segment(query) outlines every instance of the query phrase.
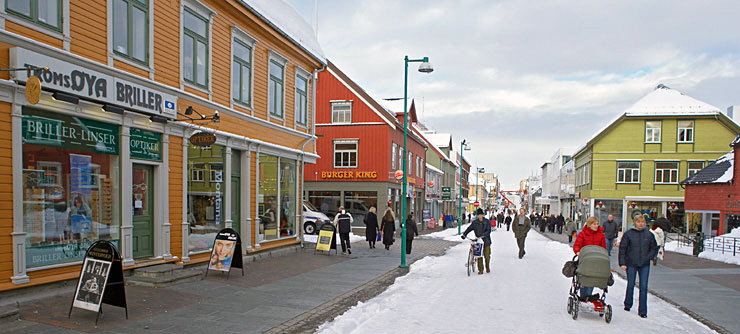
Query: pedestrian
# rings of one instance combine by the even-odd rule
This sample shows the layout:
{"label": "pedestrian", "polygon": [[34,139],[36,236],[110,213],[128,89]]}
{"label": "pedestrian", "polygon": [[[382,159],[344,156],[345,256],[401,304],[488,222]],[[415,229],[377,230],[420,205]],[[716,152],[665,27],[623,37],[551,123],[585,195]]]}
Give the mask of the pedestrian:
{"label": "pedestrian", "polygon": [[640,317],[647,318],[647,305],[648,283],[650,268],[650,261],[654,258],[658,251],[657,244],[653,235],[646,228],[646,222],[644,216],[640,215],[634,218],[634,226],[623,234],[619,247],[619,264],[621,269],[626,271],[628,281],[627,286],[624,303],[624,311],[630,311],[634,301],[634,289],[636,281],[636,277],[638,274],[640,279],[639,286],[639,302],[638,313]]}
{"label": "pedestrian", "polygon": [[499,212],[497,216],[497,225],[499,228],[503,227],[504,221],[504,216],[503,211],[501,212]]}
{"label": "pedestrian", "polygon": [[482,209],[477,209],[477,219],[472,222],[461,236],[462,239],[465,239],[467,234],[472,230],[477,238],[482,238],[484,243],[483,254],[483,258],[478,258],[479,275],[483,275],[484,258],[485,260],[485,268],[487,273],[490,273],[490,252],[491,240],[490,236],[491,230],[491,223],[485,218]]}
{"label": "pedestrian", "polygon": [[545,233],[546,227],[546,221],[547,217],[543,215],[538,215],[537,218],[537,224],[541,233]]}
{"label": "pedestrian", "polygon": [[350,247],[350,242],[349,235],[351,231],[351,225],[353,221],[352,215],[345,211],[343,206],[338,207],[338,212],[334,219],[334,223],[338,228],[342,250],[343,253],[347,253],[352,254]]}
{"label": "pedestrian", "polygon": [[418,230],[416,222],[413,219],[413,215],[409,214],[407,217],[405,224],[406,224],[406,254],[411,254],[412,247],[412,243],[414,238],[414,236],[418,236]]}
{"label": "pedestrian", "polygon": [[368,214],[365,218],[364,222],[366,226],[366,240],[369,244],[369,248],[375,248],[375,243],[377,239],[378,226],[378,222],[376,213],[376,209],[373,205],[369,210]]}
{"label": "pedestrian", "polygon": [[606,248],[609,256],[610,256],[616,239],[618,235],[618,224],[614,220],[613,214],[609,214],[607,218],[608,218],[606,222],[604,222],[604,233],[606,240]]}
{"label": "pedestrian", "polygon": [[557,218],[557,228],[558,234],[562,234],[563,232],[563,228],[565,224],[565,220],[563,215],[560,213]]}
{"label": "pedestrian", "polygon": [[568,218],[566,220],[565,231],[568,236],[569,244],[573,241],[574,236],[576,233],[576,226],[572,219]]}
{"label": "pedestrian", "polygon": [[[603,227],[599,227],[599,219],[593,216],[588,218],[587,222],[579,233],[573,246],[573,250],[576,255],[580,255],[580,251],[584,246],[595,245],[606,249],[606,243],[603,231]],[[593,287],[588,287],[582,286],[579,292],[580,300],[587,300],[589,296],[593,293]]]}
{"label": "pedestrian", "polygon": [[508,232],[510,230],[510,226],[512,222],[512,219],[508,212],[507,212],[506,216],[504,220],[506,226]]}
{"label": "pedestrian", "polygon": [[517,244],[519,249],[519,259],[523,258],[525,254],[525,241],[527,234],[531,227],[531,222],[524,212],[526,211],[522,208],[523,209],[519,209],[519,214],[514,218],[513,223],[513,231],[517,240]]}
{"label": "pedestrian", "polygon": [[669,220],[664,216],[660,216],[656,221],[656,223],[663,231],[663,243],[665,244],[666,238],[667,240],[667,235],[671,230],[671,224]]}
{"label": "pedestrian", "polygon": [[665,233],[662,228],[656,222],[649,231],[653,233],[656,243],[658,247],[658,251],[655,256],[652,260],[654,266],[657,265],[657,260],[663,260],[665,239],[664,238]]}
{"label": "pedestrian", "polygon": [[385,245],[385,249],[389,250],[390,246],[394,243],[395,221],[395,217],[393,211],[388,207],[382,219],[381,224],[381,228],[383,239],[383,244]]}

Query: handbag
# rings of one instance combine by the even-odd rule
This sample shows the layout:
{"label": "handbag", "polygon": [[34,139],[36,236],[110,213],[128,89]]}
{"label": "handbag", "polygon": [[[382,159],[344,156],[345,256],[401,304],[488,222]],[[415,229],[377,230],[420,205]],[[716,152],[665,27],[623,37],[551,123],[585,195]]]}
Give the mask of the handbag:
{"label": "handbag", "polygon": [[566,261],[561,271],[564,276],[568,278],[572,278],[575,274],[577,265],[577,261]]}
{"label": "handbag", "polygon": [[380,231],[379,230],[376,234],[376,241],[381,241],[382,237],[382,235]]}

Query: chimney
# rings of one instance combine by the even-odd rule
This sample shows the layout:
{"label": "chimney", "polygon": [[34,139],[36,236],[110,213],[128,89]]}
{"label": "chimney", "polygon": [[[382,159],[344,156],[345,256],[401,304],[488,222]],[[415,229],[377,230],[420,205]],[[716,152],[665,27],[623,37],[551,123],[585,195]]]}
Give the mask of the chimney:
{"label": "chimney", "polygon": [[735,105],[728,106],[726,114],[728,117],[729,118],[734,120],[734,113]]}

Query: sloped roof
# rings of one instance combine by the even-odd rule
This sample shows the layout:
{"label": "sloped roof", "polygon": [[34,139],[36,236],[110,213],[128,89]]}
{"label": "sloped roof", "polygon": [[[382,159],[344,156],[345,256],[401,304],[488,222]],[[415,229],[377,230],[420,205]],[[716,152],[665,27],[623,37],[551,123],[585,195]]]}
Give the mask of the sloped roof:
{"label": "sloped roof", "polygon": [[452,149],[452,139],[451,134],[447,133],[442,133],[426,132],[425,135],[429,140],[431,144],[437,147],[443,147],[447,148]]}
{"label": "sloped roof", "polygon": [[722,111],[718,108],[704,102],[685,95],[660,83],[653,91],[645,96],[630,107],[624,111],[627,116],[653,116],[657,115],[710,114],[716,114]]}
{"label": "sloped roof", "polygon": [[698,184],[721,183],[727,183],[731,182],[734,176],[734,151],[726,154],[715,161],[711,164],[696,173],[690,177],[680,182],[682,184]]}

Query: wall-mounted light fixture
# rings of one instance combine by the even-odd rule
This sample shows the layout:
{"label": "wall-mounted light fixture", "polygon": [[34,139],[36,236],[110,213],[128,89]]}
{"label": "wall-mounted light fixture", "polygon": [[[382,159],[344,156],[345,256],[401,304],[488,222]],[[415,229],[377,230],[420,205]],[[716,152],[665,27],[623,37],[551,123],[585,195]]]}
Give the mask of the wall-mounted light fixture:
{"label": "wall-mounted light fixture", "polygon": [[[184,116],[184,119],[177,119],[177,121],[189,121],[193,122],[198,121],[211,121],[215,123],[221,122],[220,121],[219,111],[214,111],[214,114],[210,116],[207,116],[200,113],[191,106],[188,106],[183,114],[179,112],[177,114]],[[193,113],[197,114],[199,117],[192,117]]]}
{"label": "wall-mounted light fixture", "polygon": [[78,104],[80,99],[76,96],[63,93],[59,92],[54,92],[52,96],[54,100],[62,101],[74,104]]}
{"label": "wall-mounted light fixture", "polygon": [[114,105],[109,105],[107,104],[102,107],[102,108],[104,111],[113,113],[121,115],[124,113],[124,108],[119,107]]}
{"label": "wall-mounted light fixture", "polygon": [[153,115],[150,117],[150,121],[152,122],[164,124],[167,124],[167,118],[155,115]]}

